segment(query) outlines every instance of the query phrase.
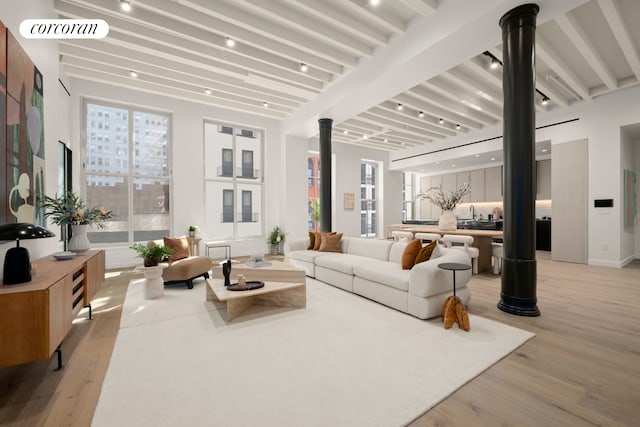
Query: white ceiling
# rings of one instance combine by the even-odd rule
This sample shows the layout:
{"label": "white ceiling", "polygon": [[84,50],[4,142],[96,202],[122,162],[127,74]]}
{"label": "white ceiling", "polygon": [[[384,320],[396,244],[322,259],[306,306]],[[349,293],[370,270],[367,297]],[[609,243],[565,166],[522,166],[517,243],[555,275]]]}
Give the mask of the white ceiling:
{"label": "white ceiling", "polygon": [[[283,120],[285,127],[310,138],[317,133],[317,117],[334,117],[333,141],[393,151],[442,140],[497,124],[502,120],[502,94],[501,67],[491,70],[485,50],[501,60],[499,19],[503,13],[523,2],[502,0],[382,0],[375,6],[364,0],[130,0],[132,11],[121,11],[118,0],[54,0],[55,10],[64,18],[102,18],[110,24],[110,34],[103,40],[63,40],[60,44],[60,60],[69,76],[116,85]],[[640,0],[539,0],[540,11],[536,36],[537,113],[569,108],[574,104],[640,83]],[[542,93],[550,98],[548,106],[541,106]],[[233,48],[224,44],[229,36],[237,42]],[[299,69],[303,62],[309,67],[305,73]],[[133,69],[139,74],[135,79],[128,74]]]}

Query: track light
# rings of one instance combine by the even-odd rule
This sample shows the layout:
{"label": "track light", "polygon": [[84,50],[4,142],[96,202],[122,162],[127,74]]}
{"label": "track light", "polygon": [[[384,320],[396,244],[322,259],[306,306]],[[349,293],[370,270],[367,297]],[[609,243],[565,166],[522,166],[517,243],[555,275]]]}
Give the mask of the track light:
{"label": "track light", "polygon": [[372,6],[376,6],[378,5],[380,1],[378,0],[370,0],[369,2]]}
{"label": "track light", "polygon": [[210,95],[212,93],[210,89],[209,88],[205,88],[204,92],[206,95]]}
{"label": "track light", "polygon": [[138,75],[136,71],[132,70],[129,73],[131,77],[136,78]]}
{"label": "track light", "polygon": [[270,107],[269,106],[269,103],[265,101],[263,103],[263,107],[266,108]]}
{"label": "track light", "polygon": [[231,48],[235,46],[235,40],[229,37],[227,37],[225,42],[227,47],[229,47]]}
{"label": "track light", "polygon": [[499,61],[498,63],[497,59],[493,58],[491,61],[490,66],[491,69],[497,69],[499,65]]}
{"label": "track light", "polygon": [[402,111],[403,109],[403,105],[400,103],[397,104],[397,109],[398,111]]}
{"label": "track light", "polygon": [[456,130],[460,130],[461,129],[461,125],[459,124],[456,125]]}
{"label": "track light", "polygon": [[307,64],[305,63],[301,63],[300,66],[300,71],[305,72],[307,72],[308,68]]}
{"label": "track light", "polygon": [[424,115],[423,111],[419,111],[418,116],[419,118],[423,118],[424,116]]}
{"label": "track light", "polygon": [[444,124],[444,119],[442,118],[439,119],[439,124],[442,124],[440,125]]}
{"label": "track light", "polygon": [[548,104],[549,100],[549,99],[547,96],[543,96],[542,103],[543,106],[546,106]]}
{"label": "track light", "polygon": [[120,7],[123,11],[128,12],[131,10],[131,5],[129,1],[125,0],[120,0]]}
{"label": "track light", "polygon": [[346,130],[343,130],[343,134],[346,134],[344,135],[348,134],[348,130],[344,129]]}

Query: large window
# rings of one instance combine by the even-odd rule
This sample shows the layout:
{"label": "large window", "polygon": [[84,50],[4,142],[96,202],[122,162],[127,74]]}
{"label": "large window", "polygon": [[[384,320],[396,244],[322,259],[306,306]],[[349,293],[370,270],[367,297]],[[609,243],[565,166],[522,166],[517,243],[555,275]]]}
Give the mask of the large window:
{"label": "large window", "polygon": [[243,126],[236,126],[206,121],[204,125],[205,185],[205,210],[206,226],[212,237],[225,238],[244,238],[261,236],[263,232],[262,216],[263,184],[260,167],[262,164],[263,132]]}
{"label": "large window", "polygon": [[376,178],[378,166],[375,162],[369,162],[363,161],[361,164],[361,237],[375,237],[377,233],[377,219]]}
{"label": "large window", "polygon": [[157,239],[169,234],[170,223],[169,194],[170,183],[169,166],[171,116],[163,114],[120,106],[102,104],[86,101],[84,105],[85,117],[85,158],[84,179],[88,206],[103,206],[116,214],[104,230],[95,229],[87,234],[92,243],[127,243]]}
{"label": "large window", "polygon": [[320,161],[318,153],[310,152],[308,158],[308,230],[318,231],[320,226],[320,182],[319,173]]}

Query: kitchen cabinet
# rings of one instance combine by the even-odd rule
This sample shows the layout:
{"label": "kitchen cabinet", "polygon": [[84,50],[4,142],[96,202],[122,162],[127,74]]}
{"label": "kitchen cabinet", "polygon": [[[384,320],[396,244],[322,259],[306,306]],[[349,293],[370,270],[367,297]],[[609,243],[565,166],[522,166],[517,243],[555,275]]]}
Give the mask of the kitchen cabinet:
{"label": "kitchen cabinet", "polygon": [[485,174],[485,193],[483,201],[490,202],[498,202],[502,201],[502,169],[501,165],[496,167],[487,168],[484,170]]}
{"label": "kitchen cabinet", "polygon": [[485,195],[485,169],[480,169],[478,170],[474,170],[469,173],[470,177],[471,189],[469,200],[472,203],[484,202],[486,200]]}
{"label": "kitchen cabinet", "polygon": [[[456,186],[455,190],[456,190],[462,186],[465,182],[470,182],[470,172],[466,171],[467,172],[460,172],[456,174]],[[462,198],[461,203],[469,203],[471,200],[471,193],[469,193]]]}
{"label": "kitchen cabinet", "polygon": [[551,162],[550,158],[545,160],[541,160],[536,162],[536,200],[551,200]]}

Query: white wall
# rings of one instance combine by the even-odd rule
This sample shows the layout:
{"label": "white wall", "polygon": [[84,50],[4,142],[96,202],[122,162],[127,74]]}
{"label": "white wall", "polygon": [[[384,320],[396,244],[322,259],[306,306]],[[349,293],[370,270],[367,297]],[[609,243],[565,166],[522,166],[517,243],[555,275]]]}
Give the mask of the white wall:
{"label": "white wall", "polygon": [[[282,139],[280,135],[279,124],[276,120],[155,95],[97,83],[73,79],[74,88],[71,112],[72,120],[72,143],[75,156],[79,158],[81,142],[80,131],[82,124],[82,98],[101,100],[166,112],[172,114],[172,149],[171,153],[172,177],[171,209],[173,213],[171,228],[173,235],[183,235],[190,224],[201,226],[199,236],[205,240],[218,238],[216,229],[207,229],[202,226],[206,224],[204,204],[204,170],[203,157],[204,120],[249,126],[264,129],[265,138],[264,145],[265,149],[264,188],[265,200],[263,216],[266,232],[270,231],[280,220],[280,198],[283,168],[282,151]],[[107,246],[107,268],[130,266],[140,262],[126,245]],[[232,255],[244,255],[267,251],[266,235],[254,239],[238,240],[232,241]]]}
{"label": "white wall", "polygon": [[[43,75],[44,105],[45,164],[45,191],[49,194],[54,194],[57,189],[58,145],[58,140],[68,141],[70,133],[68,113],[70,100],[58,81],[59,77],[69,89],[68,79],[60,73],[58,62],[58,45],[56,41],[46,40],[30,40],[22,38],[19,33],[19,25],[22,20],[30,18],[57,18],[56,14],[52,12],[53,0],[22,0],[19,4],[11,2],[12,6],[7,6],[3,0],[3,6],[0,10],[0,19],[8,29],[15,36],[22,47]],[[57,238],[53,238],[22,241],[20,245],[28,248],[32,260],[42,257],[59,250],[61,246]],[[5,243],[0,245],[0,260],[4,261],[5,252],[16,243]],[[50,229],[57,233],[57,227],[50,224]],[[3,174],[6,169],[4,164],[2,168]]]}
{"label": "white wall", "polygon": [[637,171],[635,160],[636,158],[636,150],[635,143],[630,134],[623,129],[620,130],[621,152],[621,174],[620,178],[622,182],[621,188],[620,201],[621,206],[620,213],[620,219],[622,226],[622,230],[620,246],[622,262],[627,263],[635,259],[635,236],[636,226],[625,226],[624,221],[624,170]]}
{"label": "white wall", "polygon": [[635,171],[637,180],[636,185],[636,212],[638,212],[635,223],[635,258],[640,260],[640,137],[634,141],[635,145]]}

